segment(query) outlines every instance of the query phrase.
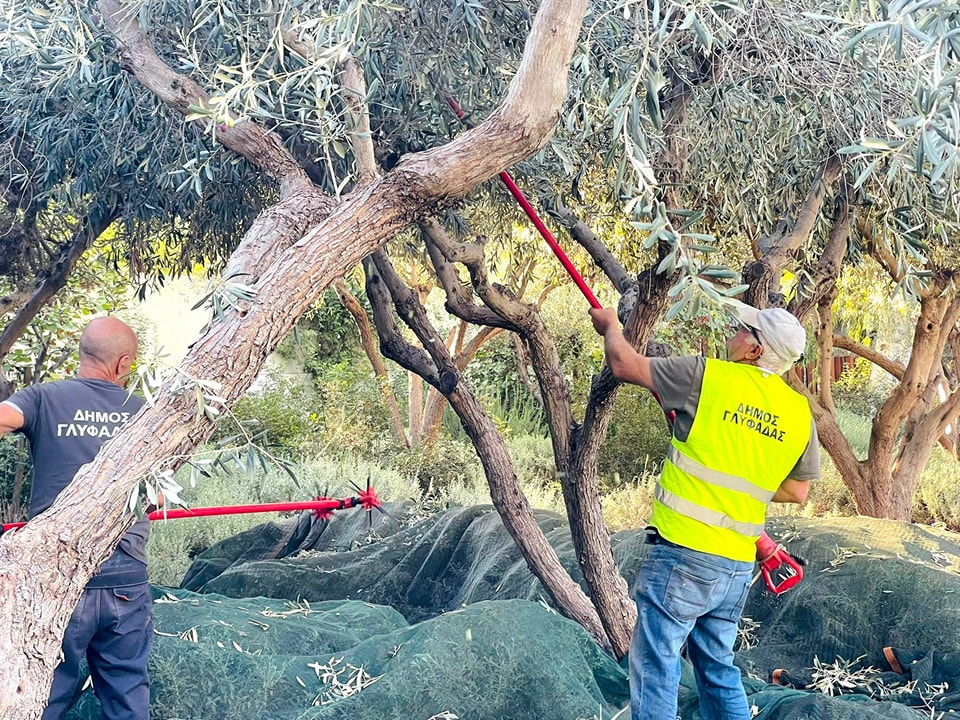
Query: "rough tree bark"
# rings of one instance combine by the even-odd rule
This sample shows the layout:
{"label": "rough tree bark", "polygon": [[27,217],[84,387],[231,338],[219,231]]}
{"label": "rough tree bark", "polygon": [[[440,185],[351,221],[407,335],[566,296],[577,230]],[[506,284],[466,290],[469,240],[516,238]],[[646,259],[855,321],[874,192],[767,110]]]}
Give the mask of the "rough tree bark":
{"label": "rough tree bark", "polygon": [[[403,158],[389,175],[357,190],[300,238],[278,232],[266,244],[260,231],[242,240],[241,254],[259,246],[262,258],[276,257],[256,275],[258,295],[242,312],[231,312],[213,325],[191,349],[180,368],[187,376],[222,382],[221,396],[231,402],[251,385],[267,356],[335,277],[428,211],[463,196],[469,189],[543,146],[556,123],[557,111],[566,94],[566,73],[585,11],[586,0],[545,0],[535,17],[520,66],[503,104],[484,122],[445,146]],[[132,488],[160,464],[176,468],[212,431],[212,423],[196,413],[195,388],[173,379],[161,388],[152,406],[144,408],[121,433],[106,444],[93,462],[84,467],[51,507],[22,530],[0,538],[0,654],[6,659],[0,668],[0,717],[10,720],[37,717],[46,700],[65,625],[87,581],[135,520],[125,507]],[[101,14],[117,41],[125,66],[172,108],[184,114],[190,104],[204,104],[205,96],[189,78],[176,74],[159,60],[137,24],[115,0],[101,0]],[[318,195],[275,137],[252,122],[243,122],[218,136],[226,146],[246,156],[279,182],[284,209],[273,208],[276,220],[298,228],[305,214],[299,204]]]}

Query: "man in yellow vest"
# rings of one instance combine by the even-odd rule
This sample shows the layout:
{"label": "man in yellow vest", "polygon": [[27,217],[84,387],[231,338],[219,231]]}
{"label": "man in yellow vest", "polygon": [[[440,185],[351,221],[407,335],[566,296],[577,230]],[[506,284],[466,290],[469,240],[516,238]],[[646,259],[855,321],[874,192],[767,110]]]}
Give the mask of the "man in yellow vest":
{"label": "man in yellow vest", "polygon": [[727,362],[699,357],[649,358],[637,353],[622,335],[614,308],[590,310],[595,330],[604,337],[606,360],[615,378],[647,388],[658,394],[665,411],[676,411],[671,445],[657,486],[647,538],[653,546],[641,567],[635,588],[638,617],[629,654],[632,720],[675,720],[677,713],[681,650],[684,644],[697,681],[703,720],[749,720],[750,712],[732,650],[754,567],[755,543],[763,530],[768,502],[805,502],[810,482],[820,476],[818,440],[807,401],[780,378],[802,357],[807,334],[793,315],[782,309],[759,310],[739,303],[733,307],[738,319],[736,333],[726,342]]}

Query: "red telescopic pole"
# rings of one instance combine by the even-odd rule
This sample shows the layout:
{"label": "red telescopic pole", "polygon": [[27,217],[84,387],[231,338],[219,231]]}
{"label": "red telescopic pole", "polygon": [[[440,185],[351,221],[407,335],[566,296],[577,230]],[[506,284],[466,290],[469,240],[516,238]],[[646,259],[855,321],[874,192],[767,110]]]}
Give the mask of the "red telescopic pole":
{"label": "red telescopic pole", "polygon": [[[498,176],[535,226],[554,254],[592,307],[598,309],[602,307],[589,287],[575,268],[565,253],[512,178],[506,171],[501,171]],[[465,113],[455,100],[450,95],[445,95],[446,101],[460,120],[464,120]]]}
{"label": "red telescopic pole", "polygon": [[[371,486],[364,490],[360,490],[359,495],[340,499],[328,498],[319,498],[308,501],[270,503],[192,508],[179,508],[167,510],[157,510],[146,515],[151,521],[225,515],[276,512],[286,512],[310,510],[318,517],[327,518],[332,511],[360,506],[369,511],[380,507],[381,503],[375,491]],[[3,524],[2,528],[3,532],[24,527],[25,522]]]}

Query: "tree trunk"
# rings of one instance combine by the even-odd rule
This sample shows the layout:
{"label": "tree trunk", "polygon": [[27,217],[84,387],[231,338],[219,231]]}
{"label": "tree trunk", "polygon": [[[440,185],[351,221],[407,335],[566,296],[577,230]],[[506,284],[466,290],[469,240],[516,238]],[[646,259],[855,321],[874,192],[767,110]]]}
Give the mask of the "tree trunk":
{"label": "tree trunk", "polygon": [[[540,581],[556,606],[568,617],[583,626],[602,647],[610,649],[610,643],[593,604],[564,568],[536,522],[528,501],[520,488],[502,436],[472,394],[462,392],[458,388],[447,398],[461,419],[463,428],[475,446],[484,468],[494,505],[501,517],[507,530],[518,546],[532,571]],[[615,568],[612,577],[620,578]]]}
{"label": "tree trunk", "polygon": [[[522,62],[504,104],[484,122],[443,147],[405,157],[389,175],[354,193],[298,242],[285,249],[259,277],[256,298],[240,312],[229,312],[193,345],[181,367],[184,377],[222,382],[219,394],[230,403],[249,387],[269,355],[307,309],[338,275],[431,209],[454,201],[479,183],[543,146],[555,124],[557,110],[566,95],[566,72],[585,11],[585,0],[544,0],[535,17]],[[65,626],[86,583],[136,518],[126,510],[128,495],[139,479],[162,467],[174,468],[213,432],[213,422],[197,414],[196,389],[180,380],[171,380],[157,394],[153,405],[145,408],[82,469],[49,510],[34,519],[23,529],[0,538],[0,655],[6,660],[0,667],[0,717],[11,720],[37,717],[46,701]],[[103,1],[100,7],[119,41],[126,66],[170,96],[164,100],[185,113],[193,100],[182,75],[168,77],[142,72],[150,51],[138,36],[137,18],[129,16],[117,3]],[[257,124],[252,121],[238,124],[225,135],[248,140]],[[282,185],[284,198],[296,195]]]}
{"label": "tree trunk", "polygon": [[[579,561],[605,629],[610,637],[617,658],[625,657],[628,653],[637,612],[627,586],[614,561],[600,502],[597,467],[599,450],[605,436],[614,405],[617,385],[606,370],[594,379],[583,424],[572,433],[565,449],[564,474],[561,481],[568,513],[578,521],[572,523],[573,539]],[[619,286],[628,278],[621,268],[591,243],[591,234],[577,227],[576,239],[596,258],[623,295],[620,310],[626,314],[625,334],[635,347],[644,347],[656,321],[664,309],[675,274],[657,273],[651,268],[644,271],[636,282],[627,287]],[[665,187],[660,197],[670,211],[682,207],[679,189],[684,181],[689,155],[689,142],[684,127],[693,92],[688,82],[676,78],[675,92],[663,102],[666,147],[660,159],[660,179]]]}
{"label": "tree trunk", "polygon": [[[422,378],[415,373],[408,371],[408,426],[407,430],[411,447],[418,447],[423,443],[421,434],[423,415],[423,402],[424,388]],[[425,491],[429,488],[420,488]]]}
{"label": "tree trunk", "polygon": [[[458,378],[444,392],[474,446],[483,466],[494,505],[533,573],[540,581],[558,609],[565,615],[579,622],[606,648],[610,647],[595,609],[577,584],[572,580],[536,522],[531,508],[519,485],[502,435],[465,383]],[[367,278],[367,290],[384,353],[419,376],[430,379],[431,384],[442,385],[440,368],[452,365],[448,349],[426,317],[426,313],[412,290],[403,284],[383,251],[379,250],[364,261]],[[429,352],[424,352],[403,339],[389,308],[390,302]],[[481,292],[493,291],[490,287],[482,286]],[[476,265],[470,265],[471,272],[478,270]]]}
{"label": "tree trunk", "polygon": [[22,499],[22,493],[25,476],[25,469],[28,463],[29,454],[27,451],[27,444],[24,435],[19,435],[17,439],[16,455],[17,461],[10,510],[10,516],[7,521],[19,521],[21,518],[20,508]]}

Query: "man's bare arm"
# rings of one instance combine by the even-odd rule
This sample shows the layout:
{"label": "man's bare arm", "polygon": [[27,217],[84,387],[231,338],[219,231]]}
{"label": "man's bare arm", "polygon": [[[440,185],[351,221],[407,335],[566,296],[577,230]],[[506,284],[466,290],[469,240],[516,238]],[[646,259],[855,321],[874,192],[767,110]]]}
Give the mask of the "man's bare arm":
{"label": "man's bare arm", "polygon": [[810,485],[809,481],[788,478],[783,481],[771,501],[779,503],[792,503],[803,504],[807,499]]}
{"label": "man's bare arm", "polygon": [[638,353],[628,342],[621,331],[615,309],[611,308],[590,309],[590,314],[595,330],[604,337],[604,349],[607,363],[615,377],[619,380],[642,386],[648,389],[653,389],[653,383],[650,359]]}
{"label": "man's bare arm", "polygon": [[23,426],[24,418],[22,414],[11,405],[6,403],[0,403],[0,436],[19,429]]}

